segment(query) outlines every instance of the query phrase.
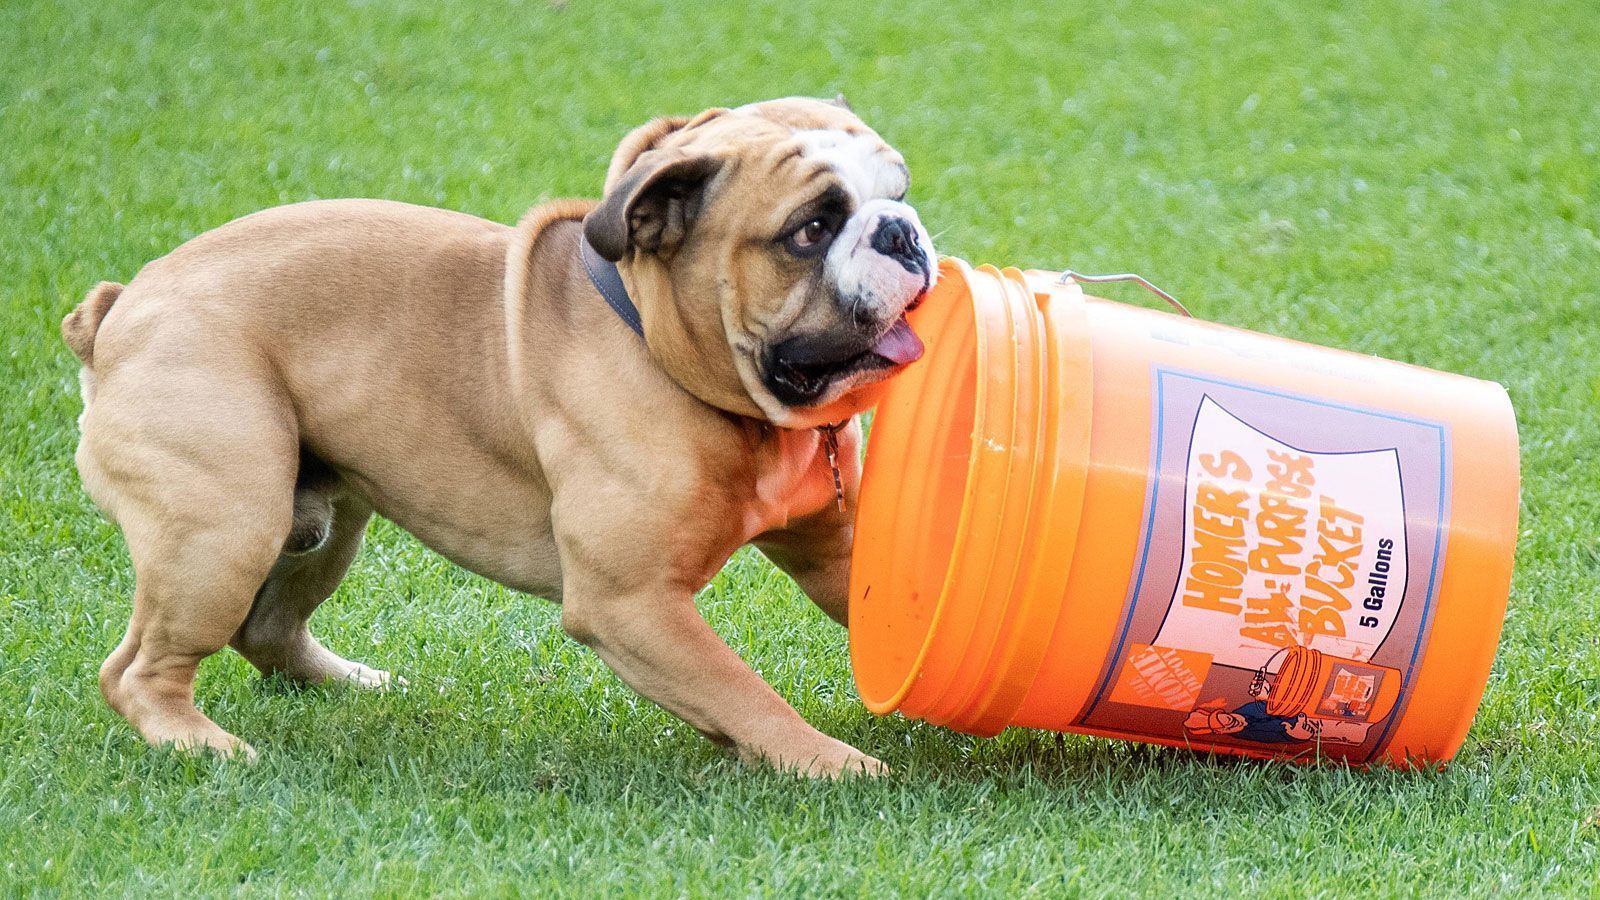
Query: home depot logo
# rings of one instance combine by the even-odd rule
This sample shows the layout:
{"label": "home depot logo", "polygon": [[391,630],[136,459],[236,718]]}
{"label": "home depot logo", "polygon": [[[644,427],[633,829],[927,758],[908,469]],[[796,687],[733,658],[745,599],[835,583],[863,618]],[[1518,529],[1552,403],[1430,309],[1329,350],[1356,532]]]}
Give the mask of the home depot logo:
{"label": "home depot logo", "polygon": [[1196,704],[1212,659],[1209,653],[1134,643],[1110,697],[1113,702],[1180,711],[1189,711]]}

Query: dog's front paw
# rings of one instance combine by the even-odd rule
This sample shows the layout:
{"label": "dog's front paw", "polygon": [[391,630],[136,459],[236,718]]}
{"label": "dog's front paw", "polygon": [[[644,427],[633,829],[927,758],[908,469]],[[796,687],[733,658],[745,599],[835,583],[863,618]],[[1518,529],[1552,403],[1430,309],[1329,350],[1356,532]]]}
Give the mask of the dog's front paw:
{"label": "dog's front paw", "polygon": [[208,728],[202,727],[189,731],[169,733],[159,729],[152,729],[146,735],[147,741],[153,746],[169,748],[183,754],[200,756],[209,754],[224,759],[234,759],[249,763],[258,761],[258,752],[249,744],[213,725]]}
{"label": "dog's front paw", "polygon": [[371,690],[381,690],[406,687],[410,684],[404,677],[391,675],[388,671],[374,669],[358,663],[349,663],[351,669],[336,680],[361,688]]}
{"label": "dog's front paw", "polygon": [[883,762],[845,743],[815,731],[813,738],[774,748],[766,748],[762,751],[742,754],[750,761],[763,763],[781,771],[797,773],[811,778],[837,779],[844,777],[867,776],[875,777],[888,774],[891,770]]}
{"label": "dog's front paw", "polygon": [[851,752],[841,760],[829,761],[825,766],[818,766],[807,770],[806,774],[811,777],[824,777],[833,779],[858,776],[867,777],[876,777],[886,775],[891,771],[887,765],[876,758],[844,745]]}

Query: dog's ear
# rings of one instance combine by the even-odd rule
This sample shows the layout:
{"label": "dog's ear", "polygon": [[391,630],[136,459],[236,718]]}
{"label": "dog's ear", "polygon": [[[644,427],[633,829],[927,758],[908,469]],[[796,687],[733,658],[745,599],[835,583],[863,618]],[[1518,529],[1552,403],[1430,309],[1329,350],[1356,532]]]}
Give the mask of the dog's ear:
{"label": "dog's ear", "polygon": [[649,253],[667,254],[680,243],[700,210],[707,184],[722,168],[723,160],[714,156],[669,149],[647,151],[638,158],[607,191],[600,204],[584,218],[584,236],[601,256],[613,262],[620,260],[631,247]]}
{"label": "dog's ear", "polygon": [[681,116],[658,117],[636,128],[626,135],[613,153],[604,183],[604,192],[608,194],[624,175],[644,153],[657,148],[660,143],[668,137],[679,132],[687,131],[729,112],[727,108],[711,108],[693,117]]}
{"label": "dog's ear", "polygon": [[837,92],[831,103],[849,112],[853,112],[853,108],[843,92]]}
{"label": "dog's ear", "polygon": [[685,116],[668,116],[654,119],[634,129],[625,136],[613,153],[604,182],[604,193],[610,194],[614,186],[641,155],[650,150],[665,137],[683,128],[690,120]]}

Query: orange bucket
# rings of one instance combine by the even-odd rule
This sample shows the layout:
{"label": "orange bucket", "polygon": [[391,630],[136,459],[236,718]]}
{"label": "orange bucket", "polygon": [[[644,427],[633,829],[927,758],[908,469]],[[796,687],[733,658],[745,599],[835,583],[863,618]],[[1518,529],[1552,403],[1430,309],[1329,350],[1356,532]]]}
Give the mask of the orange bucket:
{"label": "orange bucket", "polygon": [[1519,454],[1513,411],[1500,385],[1087,297],[1077,284],[1052,274],[945,261],[932,297],[910,316],[929,352],[889,385],[873,422],[858,505],[850,596],[851,655],[860,695],[876,714],[901,713],[982,736],[1016,724],[1256,757],[1333,757],[1351,762],[1434,763],[1449,760],[1462,742],[1487,682],[1509,593],[1518,512]]}

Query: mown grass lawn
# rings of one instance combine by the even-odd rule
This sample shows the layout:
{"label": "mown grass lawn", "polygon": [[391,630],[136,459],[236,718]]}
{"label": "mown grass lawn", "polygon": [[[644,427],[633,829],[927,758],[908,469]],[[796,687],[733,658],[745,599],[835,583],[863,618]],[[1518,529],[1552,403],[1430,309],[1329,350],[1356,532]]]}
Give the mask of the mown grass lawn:
{"label": "mown grass lawn", "polygon": [[[1593,895],[1600,880],[1600,12],[1592,2],[1039,4],[1026,2],[643,3],[612,11],[597,3],[251,2],[247,3],[15,2],[0,12],[0,893],[491,894],[1061,895]],[[1214,319],[1504,382],[1521,419],[1525,477],[1519,565],[1502,647],[1480,716],[1455,765],[1436,775],[1232,763],[1092,739],[1014,732],[987,742],[864,711],[852,691],[844,637],[757,556],[740,556],[700,599],[711,623],[814,723],[892,763],[896,774],[877,782],[813,784],[743,768],[630,691],[559,628],[556,608],[461,573],[391,526],[377,524],[351,576],[317,621],[332,648],[407,676],[410,688],[377,696],[264,682],[231,651],[205,663],[199,705],[264,753],[256,766],[150,751],[99,699],[94,673],[125,627],[132,583],[120,537],[80,493],[73,467],[76,367],[55,333],[59,319],[99,278],[121,279],[195,233],[264,206],[316,197],[371,196],[442,205],[508,221],[545,196],[595,195],[613,142],[647,116],[778,95],[844,93],[911,161],[915,199],[943,251],[978,260],[1146,273]]]}

